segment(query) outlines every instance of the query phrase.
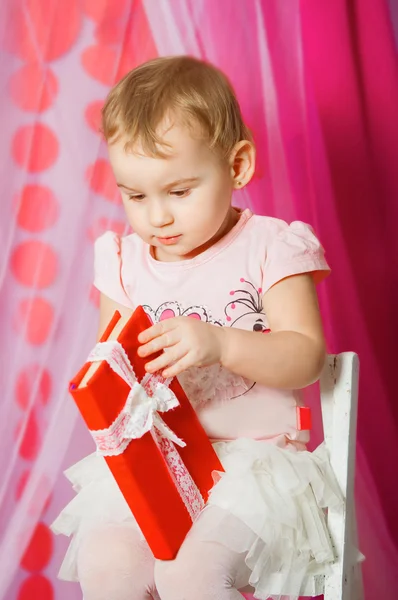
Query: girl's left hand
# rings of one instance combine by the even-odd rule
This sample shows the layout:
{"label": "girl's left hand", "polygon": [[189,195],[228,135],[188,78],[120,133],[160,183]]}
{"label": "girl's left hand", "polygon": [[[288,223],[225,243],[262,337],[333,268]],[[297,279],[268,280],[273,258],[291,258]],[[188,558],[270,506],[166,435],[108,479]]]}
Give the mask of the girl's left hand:
{"label": "girl's left hand", "polygon": [[141,333],[137,338],[142,345],[138,351],[139,356],[144,357],[149,356],[159,351],[165,350],[161,356],[146,364],[147,372],[152,373],[162,370],[162,376],[166,378],[175,376],[193,366],[207,366],[221,361],[224,328],[187,317],[175,317],[158,323]]}

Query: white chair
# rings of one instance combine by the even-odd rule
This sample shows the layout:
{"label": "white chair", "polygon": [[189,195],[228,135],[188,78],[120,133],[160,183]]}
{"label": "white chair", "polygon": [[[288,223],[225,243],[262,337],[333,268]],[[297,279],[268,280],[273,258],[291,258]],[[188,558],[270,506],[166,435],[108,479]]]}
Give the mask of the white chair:
{"label": "white chair", "polygon": [[[321,392],[321,403],[325,443],[328,449],[332,466],[346,501],[342,506],[328,511],[327,520],[337,559],[327,574],[314,576],[305,581],[301,592],[301,596],[312,597],[324,594],[324,600],[363,600],[363,592],[361,567],[358,559],[354,493],[355,457],[358,392],[359,362],[358,356],[352,352],[328,356],[320,382]],[[246,594],[247,600],[254,598]]]}

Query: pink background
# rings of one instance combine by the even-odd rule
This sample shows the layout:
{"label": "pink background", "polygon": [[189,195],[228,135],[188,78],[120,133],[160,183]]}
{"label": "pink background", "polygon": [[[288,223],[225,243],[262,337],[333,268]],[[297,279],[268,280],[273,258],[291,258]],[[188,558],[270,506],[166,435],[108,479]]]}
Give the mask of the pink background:
{"label": "pink background", "polygon": [[[398,272],[398,77],[397,64],[398,10],[394,0],[336,0],[332,2],[257,0],[2,0],[0,7],[0,119],[1,251],[0,260],[1,383],[0,454],[0,600],[76,600],[82,596],[77,585],[57,582],[56,573],[68,540],[54,538],[47,526],[72,494],[61,470],[92,449],[90,439],[66,390],[68,380],[80,365],[95,339],[98,296],[92,288],[92,240],[105,229],[124,230],[123,213],[98,130],[99,108],[110,86],[130,68],[156,55],[187,53],[213,61],[230,76],[258,146],[258,170],[252,185],[236,195],[236,204],[288,220],[299,219],[312,223],[325,245],[334,275],[319,289],[330,351],[354,350],[361,355],[361,378],[358,431],[356,493],[361,548],[368,558],[363,567],[367,599],[397,599],[398,486],[396,482],[398,407],[395,397]],[[316,441],[322,437],[318,410]]]}

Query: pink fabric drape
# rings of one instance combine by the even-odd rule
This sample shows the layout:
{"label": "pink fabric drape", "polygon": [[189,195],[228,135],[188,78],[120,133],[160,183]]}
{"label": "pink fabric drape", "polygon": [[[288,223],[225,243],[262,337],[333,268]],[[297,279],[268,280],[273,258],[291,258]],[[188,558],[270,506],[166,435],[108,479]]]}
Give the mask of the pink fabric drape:
{"label": "pink fabric drape", "polygon": [[[319,289],[330,351],[356,350],[362,363],[358,430],[356,491],[361,550],[367,555],[364,570],[366,598],[396,599],[398,591],[395,575],[398,565],[396,504],[398,491],[392,472],[398,455],[398,412],[394,398],[398,286],[397,196],[398,192],[398,77],[394,34],[398,29],[397,9],[391,0],[282,1],[278,0],[156,0],[4,0],[0,5],[0,122],[3,142],[0,146],[1,197],[0,242],[1,397],[0,444],[0,599],[80,599],[78,586],[56,582],[56,572],[67,542],[49,534],[48,524],[72,494],[60,471],[91,449],[90,440],[66,391],[68,380],[85,357],[95,337],[97,295],[91,290],[93,238],[107,228],[123,232],[125,222],[98,129],[98,110],[109,87],[129,69],[152,56],[187,53],[210,60],[223,69],[231,78],[258,147],[258,170],[251,186],[236,196],[237,204],[291,221],[297,218],[313,223],[327,249],[334,275]],[[313,438],[320,439],[319,426]]]}

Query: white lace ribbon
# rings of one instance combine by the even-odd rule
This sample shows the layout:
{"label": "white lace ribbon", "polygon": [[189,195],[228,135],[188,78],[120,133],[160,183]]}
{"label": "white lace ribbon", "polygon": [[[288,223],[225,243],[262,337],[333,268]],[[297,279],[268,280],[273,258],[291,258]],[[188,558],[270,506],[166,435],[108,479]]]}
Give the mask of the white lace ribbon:
{"label": "white lace ribbon", "polygon": [[155,427],[161,435],[179,446],[184,447],[185,443],[164,422],[159,413],[163,413],[175,408],[179,405],[178,399],[169,387],[170,380],[165,380],[156,375],[147,374],[139,384],[124,347],[117,341],[110,341],[97,344],[88,357],[88,362],[106,361],[115,373],[119,375],[131,388],[123,408],[115,420],[108,428],[100,430],[89,430],[96,444],[98,454],[102,456],[112,456],[122,454],[131,440],[140,438]]}
{"label": "white lace ribbon", "polygon": [[147,374],[139,384],[129,359],[122,345],[117,341],[110,341],[97,344],[88,357],[88,362],[106,361],[115,373],[119,375],[131,388],[124,406],[120,413],[110,427],[102,430],[89,430],[96,444],[97,454],[104,456],[114,456],[122,454],[132,440],[142,437],[146,433],[150,431],[162,454],[179,493],[192,520],[196,518],[205,505],[204,499],[173,444],[183,447],[187,445],[168,427],[159,414],[175,408],[179,405],[178,399],[169,387],[171,379],[165,379],[157,375]]}

